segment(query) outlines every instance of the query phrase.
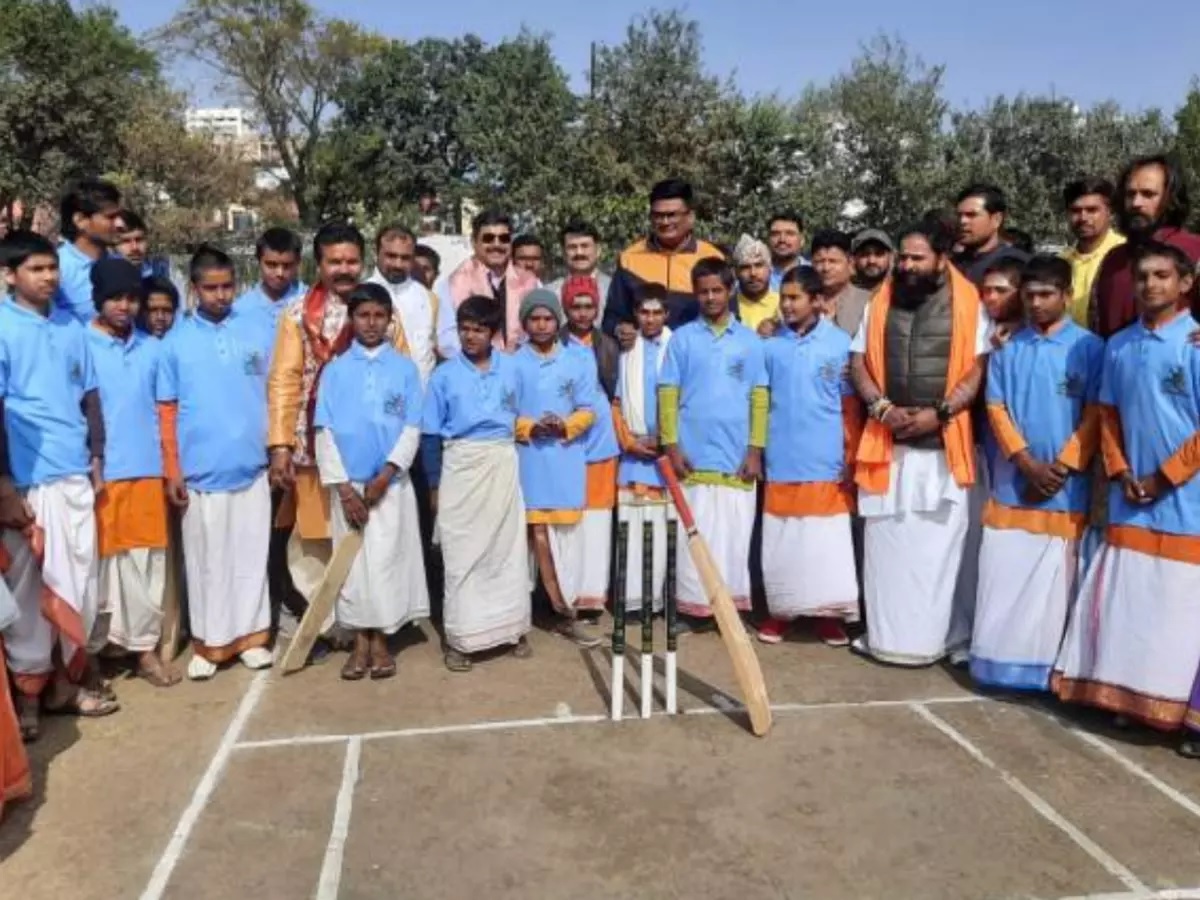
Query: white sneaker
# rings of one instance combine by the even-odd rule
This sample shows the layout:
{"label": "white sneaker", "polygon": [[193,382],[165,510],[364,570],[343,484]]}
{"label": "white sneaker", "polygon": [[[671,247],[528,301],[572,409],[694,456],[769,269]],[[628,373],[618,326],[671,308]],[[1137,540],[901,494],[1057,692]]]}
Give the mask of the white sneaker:
{"label": "white sneaker", "polygon": [[215,674],[217,670],[217,665],[198,655],[193,655],[187,667],[187,677],[191,680],[195,680],[199,681],[211,679]]}
{"label": "white sneaker", "polygon": [[270,650],[264,647],[255,647],[245,651],[240,654],[240,659],[243,665],[250,669],[255,670],[263,669],[271,667],[273,662],[273,656]]}

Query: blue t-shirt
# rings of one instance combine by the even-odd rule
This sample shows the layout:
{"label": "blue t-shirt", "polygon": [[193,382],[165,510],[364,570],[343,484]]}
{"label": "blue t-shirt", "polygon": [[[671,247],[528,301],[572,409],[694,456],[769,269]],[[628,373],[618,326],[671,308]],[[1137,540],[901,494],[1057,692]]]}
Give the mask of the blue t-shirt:
{"label": "blue t-shirt", "polygon": [[845,445],[842,399],[855,393],[849,381],[850,336],[823,317],[812,330],[802,336],[786,326],[765,343],[765,362],[770,391],[767,449],[765,455],[767,481],[776,483],[839,482],[845,463]]}
{"label": "blue t-shirt", "polygon": [[110,481],[163,477],[163,464],[156,400],[157,376],[162,346],[160,341],[134,329],[128,339],[121,339],[92,325],[84,329],[97,377],[106,435],[104,479]]}
{"label": "blue t-shirt", "polygon": [[245,292],[234,301],[234,310],[242,315],[258,317],[271,336],[273,353],[273,341],[278,328],[278,322],[285,309],[298,298],[305,296],[309,288],[302,282],[295,282],[278,302],[270,298],[265,292],[261,283]]}
{"label": "blue t-shirt", "polygon": [[[536,420],[551,412],[565,420],[574,412],[585,409],[596,412],[595,403],[602,394],[596,380],[594,359],[590,351],[577,346],[565,346],[555,343],[552,355],[543,357],[527,342],[514,355],[520,377],[518,400],[519,416]],[[532,441],[518,446],[518,457],[522,489],[527,509],[537,510],[583,509],[586,493],[586,434],[567,442],[559,438]]]}
{"label": "blue t-shirt", "polygon": [[[643,354],[643,395],[644,415],[648,436],[658,434],[658,400],[657,396],[659,356],[662,352],[662,335],[652,340],[643,338],[641,344],[644,348]],[[628,454],[622,454],[618,470],[618,485],[624,487],[636,484],[659,488],[664,486],[655,461],[642,459]],[[617,395],[624,405],[629,390],[625,383],[624,366],[618,374]]]}
{"label": "blue t-shirt", "polygon": [[188,487],[204,492],[228,492],[242,490],[251,485],[267,465],[267,415],[266,386],[269,348],[264,327],[233,312],[216,324],[198,313],[188,317],[163,340],[158,386],[158,401],[178,403],[177,428],[181,466]]}
{"label": "blue t-shirt", "polygon": [[[1099,402],[1116,407],[1120,415],[1125,454],[1135,478],[1144,478],[1160,468],[1197,430],[1200,419],[1200,353],[1190,343],[1189,337],[1200,325],[1191,314],[1181,313],[1168,323],[1151,332],[1139,320],[1111,337],[1107,346]],[[1169,490],[1148,507],[1127,503],[1118,480],[1111,483],[1109,498],[1110,524],[1134,526],[1163,533],[1191,536],[1200,536],[1200,478],[1193,478],[1180,487]]]}
{"label": "blue t-shirt", "polygon": [[422,413],[422,393],[419,373],[414,363],[385,343],[372,355],[356,340],[347,351],[327,365],[322,373],[318,390],[314,421],[316,427],[330,429],[347,475],[351,481],[365,482],[375,477],[383,467],[405,428],[420,428]]}
{"label": "blue t-shirt", "polygon": [[97,387],[96,374],[83,326],[67,310],[53,309],[48,317],[18,304],[11,296],[0,304],[0,397],[4,397],[4,411],[12,476],[16,486],[23,489],[90,472],[87,423],[82,409],[83,395]]}
{"label": "blue t-shirt", "polygon": [[515,360],[507,354],[492,351],[487,369],[481,370],[463,354],[459,354],[435,368],[428,384],[423,406],[422,433],[447,439],[490,440],[513,440],[518,407],[519,377]]}
{"label": "blue t-shirt", "polygon": [[593,374],[600,392],[593,402],[597,420],[585,435],[585,457],[587,463],[601,462],[618,456],[620,451],[612,416],[611,406],[599,381],[598,366],[593,349],[579,342],[575,336],[571,334],[569,346],[576,347],[586,353],[593,360]]}
{"label": "blue t-shirt", "polygon": [[[1045,336],[1029,326],[1022,329],[999,350],[990,355],[985,398],[989,404],[1001,404],[1028,445],[1029,454],[1043,462],[1053,462],[1082,421],[1084,407],[1097,401],[1103,364],[1104,341],[1067,318],[1058,330]],[[1061,491],[1050,498],[1032,504],[1025,496],[1030,486],[1013,462],[997,451],[992,460],[992,497],[1004,506],[1074,513],[1086,513],[1090,502],[1088,473],[1072,473]]]}
{"label": "blue t-shirt", "polygon": [[88,325],[96,316],[96,308],[93,299],[93,288],[90,275],[95,261],[82,252],[71,242],[65,241],[59,244],[58,251],[60,283],[53,302],[55,307],[72,315],[81,325]]}
{"label": "blue t-shirt", "polygon": [[673,333],[659,379],[659,386],[675,386],[680,389],[678,435],[680,448],[696,470],[736,475],[743,461],[750,443],[750,396],[753,388],[767,386],[763,339],[730,316],[725,329],[718,333],[703,319],[693,320]]}

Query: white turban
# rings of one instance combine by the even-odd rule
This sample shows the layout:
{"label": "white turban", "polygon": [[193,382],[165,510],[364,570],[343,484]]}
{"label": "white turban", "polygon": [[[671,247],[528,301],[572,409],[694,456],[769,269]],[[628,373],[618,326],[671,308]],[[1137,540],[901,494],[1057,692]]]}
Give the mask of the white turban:
{"label": "white turban", "polygon": [[733,254],[735,265],[746,265],[761,261],[770,266],[771,258],[769,249],[764,242],[743,233],[734,250]]}

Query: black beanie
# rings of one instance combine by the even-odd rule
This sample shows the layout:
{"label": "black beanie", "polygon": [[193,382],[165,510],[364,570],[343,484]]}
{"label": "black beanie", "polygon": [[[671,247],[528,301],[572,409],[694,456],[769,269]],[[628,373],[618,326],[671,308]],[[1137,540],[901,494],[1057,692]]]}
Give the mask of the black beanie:
{"label": "black beanie", "polygon": [[142,291],[141,275],[138,268],[127,260],[117,257],[104,257],[93,265],[90,276],[93,289],[93,300],[98,311],[103,302],[115,296],[127,294],[140,298]]}

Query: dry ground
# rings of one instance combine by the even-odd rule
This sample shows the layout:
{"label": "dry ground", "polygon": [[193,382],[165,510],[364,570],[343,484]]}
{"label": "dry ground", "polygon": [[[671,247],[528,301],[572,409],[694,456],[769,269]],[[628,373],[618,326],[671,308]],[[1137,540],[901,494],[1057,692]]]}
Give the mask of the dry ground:
{"label": "dry ground", "polygon": [[[723,692],[732,689],[730,668],[714,634],[681,640],[681,716],[607,722],[608,650],[584,654],[549,634],[535,633],[533,659],[498,658],[463,676],[445,672],[432,630],[401,651],[399,676],[388,683],[339,682],[339,659],[288,678],[233,669],[206,683],[158,692],[138,682],[120,682],[124,710],[106,721],[52,721],[34,752],[39,794],[0,825],[0,895],[28,900],[259,898],[369,900],[388,898],[685,898],[693,900],[780,898],[988,898],[1200,898],[1200,769],[1151,737],[1112,734],[1088,714],[1062,718],[1053,707],[982,698],[945,670],[904,671],[882,668],[804,640],[760,650],[777,716],[769,738],[753,739]],[[636,715],[638,687],[631,674],[625,715]]]}

